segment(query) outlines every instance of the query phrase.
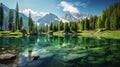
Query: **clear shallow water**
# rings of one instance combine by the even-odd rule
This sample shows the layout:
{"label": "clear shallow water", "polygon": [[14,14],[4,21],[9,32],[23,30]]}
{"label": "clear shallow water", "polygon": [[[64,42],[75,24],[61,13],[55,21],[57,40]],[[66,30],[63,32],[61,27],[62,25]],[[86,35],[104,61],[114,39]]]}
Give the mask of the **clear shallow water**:
{"label": "clear shallow water", "polygon": [[[19,60],[18,65],[20,67],[119,67],[120,59],[120,39],[115,39],[97,38],[93,38],[78,36],[63,36],[65,37],[51,36],[41,35],[39,36],[32,36],[26,37],[14,38],[10,38],[4,37],[0,38],[0,48],[7,48],[16,49]],[[34,56],[38,56],[40,57],[36,60],[32,60]]]}

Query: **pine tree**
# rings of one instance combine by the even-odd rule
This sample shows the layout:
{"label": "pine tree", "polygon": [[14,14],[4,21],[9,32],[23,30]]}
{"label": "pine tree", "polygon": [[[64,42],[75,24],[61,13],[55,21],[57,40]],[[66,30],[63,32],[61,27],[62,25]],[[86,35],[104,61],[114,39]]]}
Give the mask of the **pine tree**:
{"label": "pine tree", "polygon": [[79,20],[77,24],[78,31],[81,31],[81,21]]}
{"label": "pine tree", "polygon": [[4,12],[3,5],[4,4],[0,3],[0,28],[2,31],[2,27],[4,22]]}
{"label": "pine tree", "polygon": [[70,26],[69,28],[68,23],[65,22],[64,25],[64,32],[66,33],[70,32]]}
{"label": "pine tree", "polygon": [[57,24],[58,28],[58,31],[62,30],[61,29],[60,23]]}
{"label": "pine tree", "polygon": [[50,21],[49,30],[48,32],[53,30],[53,23],[51,22]]}
{"label": "pine tree", "polygon": [[13,31],[13,18],[14,20],[13,12],[14,11],[10,10],[9,15],[8,23],[8,27],[10,31]]}
{"label": "pine tree", "polygon": [[110,30],[110,23],[108,18],[106,18],[105,23],[105,28],[108,30]]}
{"label": "pine tree", "polygon": [[97,21],[97,28],[102,28],[102,24],[103,25],[101,20],[101,16],[100,16]]}
{"label": "pine tree", "polygon": [[97,16],[91,16],[89,20],[89,25],[91,30],[95,30],[96,26],[96,21],[97,23],[96,19],[97,21]]}
{"label": "pine tree", "polygon": [[82,31],[85,30],[84,28],[85,24],[85,21],[83,19],[81,22],[81,29]]}
{"label": "pine tree", "polygon": [[19,20],[19,9],[18,4],[17,2],[16,9],[16,13],[15,24],[15,29],[18,30]]}
{"label": "pine tree", "polygon": [[31,16],[31,12],[29,12],[28,23],[29,29],[29,33],[32,33],[34,28],[33,20],[32,20]]}
{"label": "pine tree", "polygon": [[23,19],[24,18],[20,17],[19,25],[17,26],[19,26],[19,30],[22,30],[23,24]]}
{"label": "pine tree", "polygon": [[86,17],[84,27],[85,30],[89,30],[90,26],[89,25],[89,21]]}
{"label": "pine tree", "polygon": [[60,21],[60,30],[61,30],[65,29],[62,27],[64,26],[62,21]]}

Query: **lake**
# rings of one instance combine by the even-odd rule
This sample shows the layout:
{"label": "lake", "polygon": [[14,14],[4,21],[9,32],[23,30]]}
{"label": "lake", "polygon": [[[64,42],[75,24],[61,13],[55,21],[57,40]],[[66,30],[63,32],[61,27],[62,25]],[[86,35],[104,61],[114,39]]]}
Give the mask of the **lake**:
{"label": "lake", "polygon": [[11,66],[15,64],[16,64],[20,67],[119,67],[120,59],[120,39],[105,38],[99,37],[92,37],[74,36],[52,36],[44,35],[40,35],[38,36],[26,36],[17,38],[13,37],[0,37],[0,54],[9,52],[14,54],[17,56],[16,61],[15,59],[12,63],[11,61],[7,63],[1,62],[0,63],[1,67],[2,65],[4,66],[6,65]]}

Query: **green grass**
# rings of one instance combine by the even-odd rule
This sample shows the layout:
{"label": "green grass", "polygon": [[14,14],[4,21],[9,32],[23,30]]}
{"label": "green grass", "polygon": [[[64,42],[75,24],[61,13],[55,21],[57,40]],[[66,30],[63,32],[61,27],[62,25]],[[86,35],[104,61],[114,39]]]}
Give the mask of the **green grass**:
{"label": "green grass", "polygon": [[15,32],[11,32],[8,34],[13,35],[22,35],[22,32],[17,31]]}
{"label": "green grass", "polygon": [[[82,33],[77,33],[80,35],[86,37],[98,37],[111,38],[120,39],[120,30],[111,31],[109,30],[103,30],[100,32],[97,31],[99,30],[88,30],[90,31],[85,30],[85,31],[80,32]],[[59,31],[61,32],[53,32],[53,35],[58,36],[63,36],[63,31]]]}
{"label": "green grass", "polygon": [[0,31],[0,37],[21,37],[22,36],[22,32],[16,31],[17,32],[5,31]]}
{"label": "green grass", "polygon": [[120,38],[120,30],[115,30],[117,31],[105,31],[101,33],[101,36],[108,38]]}
{"label": "green grass", "polygon": [[120,39],[120,30],[113,31],[107,30],[105,31],[100,32],[94,31],[81,31],[83,32],[79,34],[86,37],[100,37],[109,38],[113,38]]}
{"label": "green grass", "polygon": [[53,35],[58,36],[63,36],[63,31],[58,31],[60,32],[53,32]]}

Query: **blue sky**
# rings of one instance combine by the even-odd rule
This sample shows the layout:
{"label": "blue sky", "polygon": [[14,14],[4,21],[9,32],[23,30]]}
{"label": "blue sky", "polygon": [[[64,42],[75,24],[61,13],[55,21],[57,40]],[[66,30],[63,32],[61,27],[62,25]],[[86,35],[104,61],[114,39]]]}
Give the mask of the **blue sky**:
{"label": "blue sky", "polygon": [[1,2],[7,6],[12,9],[15,9],[16,8],[16,4],[18,1],[19,5],[19,9],[21,13],[22,12],[27,15],[30,10],[33,15],[39,15],[37,16],[42,15],[43,15],[49,12],[52,13],[53,13],[60,17],[64,16],[67,12],[72,12],[76,13],[74,12],[84,13],[91,14],[100,15],[102,11],[111,5],[118,1],[119,0],[0,0],[0,2]]}

